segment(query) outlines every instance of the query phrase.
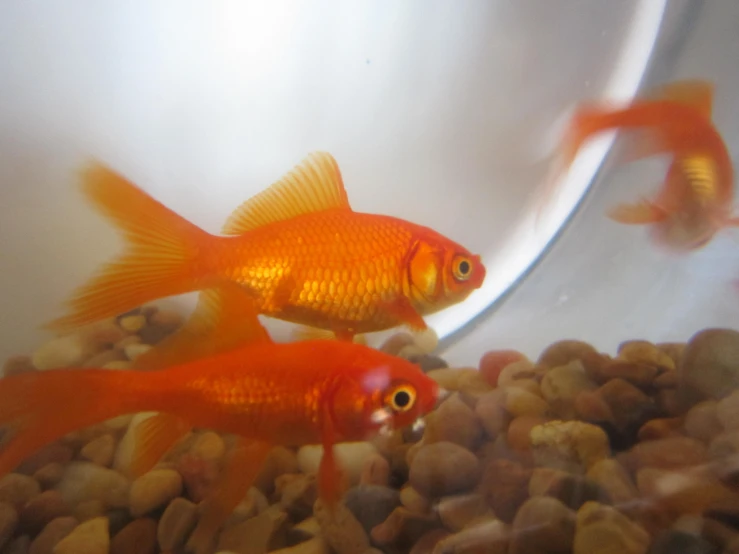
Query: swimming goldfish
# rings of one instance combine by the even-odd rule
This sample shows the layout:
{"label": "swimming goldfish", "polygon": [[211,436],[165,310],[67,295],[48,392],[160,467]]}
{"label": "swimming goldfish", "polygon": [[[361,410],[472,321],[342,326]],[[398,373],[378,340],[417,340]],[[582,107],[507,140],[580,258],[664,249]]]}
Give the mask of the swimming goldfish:
{"label": "swimming goldfish", "polygon": [[71,312],[47,325],[60,332],[106,317],[114,316],[155,299],[199,290],[225,282],[235,282],[254,298],[260,314],[332,332],[340,339],[349,340],[356,334],[383,330],[405,324],[418,331],[428,328],[422,317],[461,301],[482,284],[486,273],[480,257],[431,229],[395,217],[355,212],[351,209],[337,163],[329,153],[315,152],[280,180],[238,207],[221,230],[225,236],[211,235],[182,218],[118,174],[95,162],[83,172],[82,191],[123,232],[129,249],[121,257],[106,266],[86,284],[78,289],[68,302]]}
{"label": "swimming goldfish", "polygon": [[198,552],[207,552],[220,526],[246,494],[271,449],[277,445],[294,446],[317,443],[324,447],[318,478],[320,496],[331,508],[340,499],[343,489],[333,449],[335,442],[365,440],[385,426],[403,427],[433,409],[440,395],[439,387],[410,362],[361,345],[343,341],[312,341],[282,344],[273,343],[258,320],[253,300],[233,286],[204,290],[190,319],[180,330],[136,360],[136,370],[60,369],[0,378],[0,424],[15,431],[0,452],[0,476],[6,474],[37,449],[73,431],[124,414],[146,411],[159,412],[136,427],[135,455],[131,468],[134,477],[147,471],[193,427],[213,429],[242,437],[230,456],[190,541]]}
{"label": "swimming goldfish", "polygon": [[711,120],[714,87],[709,83],[695,79],[668,84],[654,90],[647,98],[635,100],[625,107],[587,106],[579,108],[573,118],[563,145],[563,162],[566,167],[572,163],[580,147],[591,137],[601,132],[616,129],[641,132],[625,159],[629,161],[658,154],[670,153],[672,158],[664,183],[652,199],[642,198],[638,202],[618,205],[607,213],[610,218],[620,223],[636,225],[643,224],[652,225],[652,238],[658,244],[676,252],[685,252],[699,248],[709,242],[717,232],[726,227],[739,225],[739,219],[731,215],[734,190],[734,171],[729,154],[721,136]]}

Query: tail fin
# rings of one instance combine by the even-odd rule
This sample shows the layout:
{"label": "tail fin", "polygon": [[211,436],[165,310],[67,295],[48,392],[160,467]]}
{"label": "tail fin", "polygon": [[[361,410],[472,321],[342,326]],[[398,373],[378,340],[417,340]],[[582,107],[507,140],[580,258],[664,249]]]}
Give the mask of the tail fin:
{"label": "tail fin", "polygon": [[[13,429],[11,437],[0,451],[0,476],[10,472],[37,449],[73,431],[117,416],[143,410],[148,401],[157,405],[156,395],[147,395],[144,381],[159,378],[155,373],[93,369],[59,369],[20,374],[0,379],[0,425]],[[156,409],[155,405],[145,407]]]}
{"label": "tail fin", "polygon": [[128,248],[122,256],[105,266],[86,284],[78,289],[67,303],[72,312],[47,324],[47,328],[60,332],[107,317],[115,316],[147,302],[160,298],[193,291],[200,287],[194,263],[213,237],[167,208],[120,175],[100,164],[94,162],[82,173],[82,191],[95,206],[123,232]]}

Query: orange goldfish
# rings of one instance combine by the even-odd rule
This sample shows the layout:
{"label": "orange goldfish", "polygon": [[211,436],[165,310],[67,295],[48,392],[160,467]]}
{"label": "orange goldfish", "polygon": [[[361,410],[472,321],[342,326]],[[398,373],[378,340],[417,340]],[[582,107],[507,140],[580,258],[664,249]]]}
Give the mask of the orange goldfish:
{"label": "orange goldfish", "polygon": [[653,199],[644,198],[635,203],[619,205],[609,211],[608,216],[615,221],[626,224],[652,224],[652,238],[658,244],[676,252],[685,252],[699,248],[711,240],[722,228],[739,225],[739,219],[731,216],[734,186],[734,170],[725,144],[711,120],[714,87],[709,83],[697,80],[675,82],[657,89],[644,99],[636,100],[622,108],[599,106],[581,107],[574,116],[563,146],[563,162],[566,167],[572,163],[580,147],[591,137],[601,132],[616,129],[642,132],[636,143],[625,157],[629,161],[657,154],[670,153],[672,158],[664,183]]}
{"label": "orange goldfish", "polygon": [[335,442],[365,440],[385,426],[403,427],[433,409],[441,389],[414,364],[371,348],[342,341],[312,341],[282,344],[273,343],[259,322],[252,299],[232,286],[202,291],[197,308],[186,325],[136,361],[137,372],[99,369],[62,369],[16,375],[0,379],[0,423],[15,430],[0,452],[0,476],[9,472],[36,449],[68,433],[120,415],[144,411],[160,412],[137,426],[132,473],[137,476],[152,468],[158,459],[194,427],[213,429],[242,437],[229,458],[190,542],[198,552],[207,552],[220,526],[247,492],[271,449],[277,445],[294,446],[317,443],[325,447],[318,474],[320,496],[331,508],[341,498],[342,484],[333,449]]}
{"label": "orange goldfish", "polygon": [[58,332],[130,310],[134,307],[159,298],[195,291],[226,282],[235,282],[252,296],[260,313],[283,320],[334,332],[339,339],[351,340],[355,334],[378,331],[405,324],[416,330],[427,329],[422,317],[461,301],[484,282],[485,270],[480,257],[433,230],[394,217],[356,212],[351,210],[337,163],[329,153],[315,152],[274,185],[242,204],[228,219],[221,233],[231,236],[213,236],[182,218],[121,176],[98,164],[92,164],[83,174],[82,190],[95,206],[123,231],[129,248],[124,255],[108,265],[74,294],[69,303],[72,312],[47,325]]}

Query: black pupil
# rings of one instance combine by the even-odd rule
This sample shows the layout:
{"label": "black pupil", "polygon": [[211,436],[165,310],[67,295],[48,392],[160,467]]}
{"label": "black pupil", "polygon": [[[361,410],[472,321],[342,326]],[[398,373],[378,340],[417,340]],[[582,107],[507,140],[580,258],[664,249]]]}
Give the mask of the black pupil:
{"label": "black pupil", "polygon": [[461,274],[465,275],[469,272],[470,268],[469,262],[465,261],[461,261],[459,265],[459,270]]}
{"label": "black pupil", "polygon": [[409,393],[405,391],[399,391],[395,393],[394,401],[397,407],[402,408],[407,407],[411,400]]}

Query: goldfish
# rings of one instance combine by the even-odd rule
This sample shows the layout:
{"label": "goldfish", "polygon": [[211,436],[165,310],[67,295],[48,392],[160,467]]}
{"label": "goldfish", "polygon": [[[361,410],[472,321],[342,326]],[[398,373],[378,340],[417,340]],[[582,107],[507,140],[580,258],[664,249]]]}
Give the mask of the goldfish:
{"label": "goldfish", "polygon": [[482,285],[486,272],[479,256],[431,229],[391,216],[356,212],[350,207],[339,168],[331,154],[315,151],[273,185],[240,205],[227,220],[220,235],[211,235],[175,213],[117,173],[96,161],[82,169],[82,191],[97,209],[116,225],[127,242],[127,251],[103,268],[67,300],[71,312],[47,324],[48,329],[63,331],[110,316],[114,316],[155,299],[196,291],[226,282],[236,283],[254,299],[260,314],[334,333],[337,338],[351,341],[355,334],[380,331],[404,324],[419,332],[428,328],[423,317],[461,301]]}
{"label": "goldfish", "polygon": [[731,214],[734,191],[734,169],[723,139],[711,120],[714,90],[710,83],[698,80],[687,80],[672,83],[656,88],[645,98],[635,100],[625,107],[616,107],[593,105],[579,107],[573,116],[562,146],[563,165],[569,167],[583,144],[590,138],[602,132],[617,129],[641,133],[623,158],[630,161],[659,154],[671,154],[671,160],[664,182],[653,198],[644,197],[635,202],[617,205],[608,211],[607,216],[618,223],[633,225],[650,225],[653,242],[671,251],[684,253],[704,246],[723,228],[739,225],[739,220]]}
{"label": "goldfish", "polygon": [[121,371],[91,368],[68,368],[22,374],[0,378],[0,425],[9,426],[12,434],[0,450],[0,476],[7,474],[35,450],[74,431],[121,415],[149,411],[157,413],[136,427],[134,455],[130,471],[134,477],[152,469],[159,459],[193,428],[208,428],[240,437],[211,495],[204,502],[206,507],[189,544],[198,552],[208,552],[221,525],[247,492],[273,447],[321,444],[324,452],[319,466],[318,483],[320,496],[332,510],[343,494],[342,475],[332,448],[336,442],[365,440],[384,429],[407,426],[434,408],[443,391],[413,363],[371,348],[345,341],[310,341],[275,344],[260,323],[254,301],[233,285],[202,290],[196,308],[186,324],[150,351],[137,358],[135,369]]}

